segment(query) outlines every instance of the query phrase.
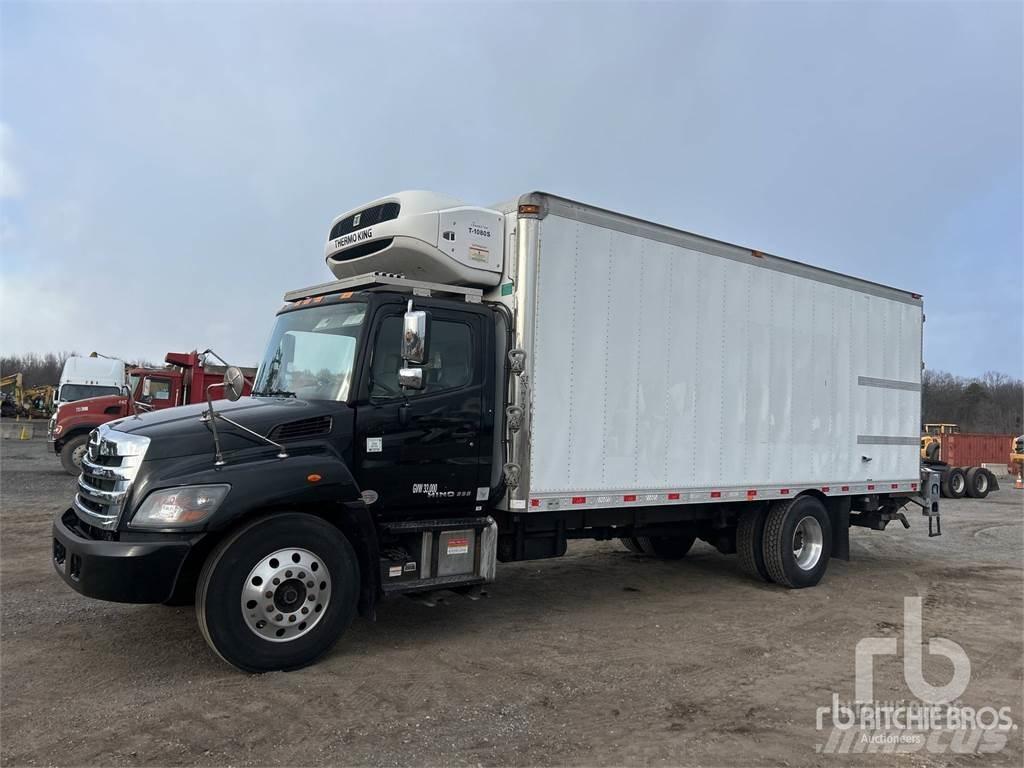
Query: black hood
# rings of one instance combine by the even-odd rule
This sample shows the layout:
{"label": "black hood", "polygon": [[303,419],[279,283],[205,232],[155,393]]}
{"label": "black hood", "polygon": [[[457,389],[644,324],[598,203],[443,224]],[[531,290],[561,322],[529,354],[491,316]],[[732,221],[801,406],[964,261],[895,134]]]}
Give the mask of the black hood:
{"label": "black hood", "polygon": [[[108,423],[110,428],[118,431],[150,437],[151,441],[146,457],[147,461],[215,452],[211,425],[200,417],[207,408],[206,403],[176,407],[132,416]],[[213,402],[216,411],[261,435],[275,437],[271,433],[274,428],[329,415],[333,420],[333,432],[350,429],[349,408],[343,403],[324,401],[308,401],[291,398],[269,397],[244,397],[236,402],[221,400]],[[258,446],[263,442],[222,420],[217,420],[217,428],[223,452]]]}

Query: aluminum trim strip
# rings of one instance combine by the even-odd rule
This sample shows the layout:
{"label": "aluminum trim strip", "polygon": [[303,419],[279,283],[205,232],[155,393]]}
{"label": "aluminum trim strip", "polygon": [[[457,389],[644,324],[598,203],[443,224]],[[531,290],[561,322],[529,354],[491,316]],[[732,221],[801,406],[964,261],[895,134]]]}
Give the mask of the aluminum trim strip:
{"label": "aluminum trim strip", "polygon": [[858,435],[857,440],[857,445],[907,445],[920,446],[920,436],[896,436],[874,435]]}
{"label": "aluminum trim strip", "polygon": [[921,391],[921,385],[920,383],[863,376],[858,376],[858,384],[861,386],[884,388],[911,391]]}
{"label": "aluminum trim strip", "polygon": [[717,503],[741,501],[769,501],[789,499],[809,490],[831,497],[877,494],[906,496],[920,493],[921,478],[895,480],[841,481],[824,484],[793,484],[786,486],[731,486],[716,488],[661,489],[648,491],[623,490],[594,492],[577,490],[531,494],[527,508],[519,511],[528,513],[556,510],[642,507]]}

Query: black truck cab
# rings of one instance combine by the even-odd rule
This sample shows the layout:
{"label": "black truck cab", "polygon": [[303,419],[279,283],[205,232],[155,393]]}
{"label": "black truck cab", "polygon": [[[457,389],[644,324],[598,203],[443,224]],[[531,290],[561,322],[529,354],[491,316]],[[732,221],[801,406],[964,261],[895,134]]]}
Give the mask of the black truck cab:
{"label": "black truck cab", "polygon": [[[275,629],[269,658],[237,646],[232,635],[203,629],[217,651],[232,663],[247,669],[285,668],[310,662],[309,640],[321,634],[309,622],[302,632],[303,609],[329,611],[335,637],[358,605],[368,615],[382,594],[478,585],[492,577],[497,525],[487,511],[503,492],[500,445],[496,444],[495,417],[506,384],[502,367],[509,331],[504,308],[456,297],[365,290],[328,292],[291,301],[282,308],[249,397],[203,406],[187,406],[107,423],[92,435],[74,504],[54,521],[54,565],[68,584],[85,595],[123,602],[189,602],[196,593],[202,627],[217,623],[219,611],[237,615],[206,594],[226,550],[249,552],[251,540],[263,541],[262,528],[280,529],[282,519],[332,545],[287,554],[321,570],[340,552],[343,556],[336,570],[359,569],[349,584],[333,578],[335,592],[343,585],[352,595],[306,606],[294,602],[314,579],[297,580],[298,569],[273,576],[251,618]],[[428,321],[419,388],[401,387],[405,315],[412,304]],[[224,463],[217,464],[215,430]],[[254,552],[278,545],[272,540]]]}

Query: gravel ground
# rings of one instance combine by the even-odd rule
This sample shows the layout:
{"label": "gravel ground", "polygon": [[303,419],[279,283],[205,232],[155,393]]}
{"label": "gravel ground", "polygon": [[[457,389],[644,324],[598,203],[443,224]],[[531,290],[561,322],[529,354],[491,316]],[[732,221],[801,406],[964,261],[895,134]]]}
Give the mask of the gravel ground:
{"label": "gravel ground", "polygon": [[[74,484],[40,440],[3,440],[0,516],[0,760],[5,765],[761,765],[1022,765],[1021,730],[1011,730],[1005,748],[993,754],[827,755],[815,751],[830,733],[816,730],[816,708],[853,697],[855,644],[862,638],[903,635],[903,596],[923,596],[925,639],[937,634],[959,643],[971,659],[971,679],[962,704],[1010,708],[1015,723],[1022,720],[1024,493],[1006,487],[983,501],[944,502],[944,536],[929,540],[923,519],[911,513],[912,530],[852,531],[852,562],[834,561],[818,588],[791,592],[751,581],[739,572],[736,562],[701,543],[681,562],[662,562],[627,553],[616,543],[576,542],[562,559],[502,565],[486,599],[451,598],[431,607],[402,597],[382,604],[376,624],[360,619],[327,658],[304,671],[256,676],[237,673],[208,652],[189,608],[119,605],[85,599],[66,587],[50,566],[50,518],[68,505]],[[881,700],[910,699],[899,657],[875,661],[875,697]],[[924,677],[937,686],[950,679],[951,665],[925,652]]]}

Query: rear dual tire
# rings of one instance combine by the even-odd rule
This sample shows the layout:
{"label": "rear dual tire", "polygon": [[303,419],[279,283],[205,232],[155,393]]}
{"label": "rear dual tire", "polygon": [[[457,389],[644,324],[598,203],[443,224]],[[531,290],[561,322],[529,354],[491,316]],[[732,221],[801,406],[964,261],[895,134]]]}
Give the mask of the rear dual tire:
{"label": "rear dual tire", "polygon": [[947,498],[958,499],[962,498],[967,492],[967,483],[966,474],[962,468],[956,467],[951,467],[944,473],[940,482],[941,495]]}
{"label": "rear dual tire", "polygon": [[967,470],[965,477],[965,486],[967,495],[973,498],[982,499],[986,498],[991,489],[991,479],[987,470],[981,467],[973,467]]}
{"label": "rear dual tire", "polygon": [[787,501],[774,503],[766,515],[763,534],[763,559],[768,578],[778,584],[795,589],[810,587],[819,583],[828,567],[832,545],[832,528],[829,514],[823,503],[815,496],[806,495]]}
{"label": "rear dual tire", "polygon": [[736,548],[741,568],[744,572],[756,579],[766,582],[772,581],[767,569],[764,556],[764,531],[767,518],[767,511],[762,505],[744,512],[740,517],[737,525]]}

